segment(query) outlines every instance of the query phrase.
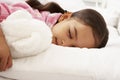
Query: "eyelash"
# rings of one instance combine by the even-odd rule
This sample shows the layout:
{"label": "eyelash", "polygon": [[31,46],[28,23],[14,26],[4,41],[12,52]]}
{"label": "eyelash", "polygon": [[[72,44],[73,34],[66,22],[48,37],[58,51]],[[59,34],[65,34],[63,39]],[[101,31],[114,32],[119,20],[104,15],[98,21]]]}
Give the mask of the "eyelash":
{"label": "eyelash", "polygon": [[69,33],[69,38],[72,39],[72,36],[69,28],[68,35]]}

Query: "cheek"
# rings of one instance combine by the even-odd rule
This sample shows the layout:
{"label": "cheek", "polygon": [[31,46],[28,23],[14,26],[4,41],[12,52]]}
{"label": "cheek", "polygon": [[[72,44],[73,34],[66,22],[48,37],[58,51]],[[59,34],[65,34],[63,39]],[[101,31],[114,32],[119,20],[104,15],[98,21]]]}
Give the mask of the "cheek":
{"label": "cheek", "polygon": [[52,30],[53,36],[63,40],[65,37],[66,39],[66,31],[64,29],[60,28],[55,28],[53,29]]}
{"label": "cheek", "polygon": [[59,31],[55,26],[53,29],[52,27],[52,32],[53,36],[57,35]]}
{"label": "cheek", "polygon": [[53,27],[52,30],[53,35],[59,35],[64,33],[62,32],[65,32],[63,27],[58,25],[57,27],[57,25]]}
{"label": "cheek", "polygon": [[55,28],[53,28],[52,31],[53,37],[58,37],[56,38],[60,37],[61,32],[60,31],[59,29]]}

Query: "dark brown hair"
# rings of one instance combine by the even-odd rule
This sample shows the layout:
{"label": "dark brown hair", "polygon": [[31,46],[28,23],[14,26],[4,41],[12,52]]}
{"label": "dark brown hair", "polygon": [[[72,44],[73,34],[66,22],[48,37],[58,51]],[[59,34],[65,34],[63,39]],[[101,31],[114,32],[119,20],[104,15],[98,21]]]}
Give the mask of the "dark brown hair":
{"label": "dark brown hair", "polygon": [[104,19],[101,14],[96,11],[97,10],[89,9],[84,9],[73,13],[71,17],[76,18],[78,20],[83,21],[83,24],[88,25],[92,28],[94,37],[95,37],[96,47],[99,48],[104,47],[106,44],[108,40],[109,33],[107,28],[106,23]]}
{"label": "dark brown hair", "polygon": [[[106,26],[106,23],[102,15],[95,10],[91,9],[85,9],[72,13],[71,18],[75,18],[75,19],[83,22],[83,24],[88,25],[92,28],[94,37],[95,37],[96,46],[94,47],[99,48],[105,47],[105,46],[107,43],[109,34],[108,30]],[[48,2],[48,3],[44,5],[42,4],[37,0],[29,0],[27,1],[26,1],[32,8],[37,9],[40,11],[50,11],[51,13],[58,12],[63,13],[66,11],[56,3],[54,2]]]}
{"label": "dark brown hair", "polygon": [[61,8],[63,7],[60,7],[57,3],[53,2],[48,2],[48,3],[44,5],[42,4],[37,0],[28,0],[26,1],[32,8],[37,9],[40,11],[48,11],[52,13],[56,12],[59,13],[57,12],[64,13],[64,9]]}

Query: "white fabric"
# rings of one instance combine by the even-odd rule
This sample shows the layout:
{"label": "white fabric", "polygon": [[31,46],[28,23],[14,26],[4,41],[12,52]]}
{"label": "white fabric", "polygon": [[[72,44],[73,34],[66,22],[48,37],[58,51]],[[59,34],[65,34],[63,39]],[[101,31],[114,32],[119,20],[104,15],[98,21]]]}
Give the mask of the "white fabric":
{"label": "white fabric", "polygon": [[70,11],[76,11],[82,9],[84,6],[85,8],[85,5],[82,0],[46,0],[49,2],[53,1],[58,3],[63,9]]}
{"label": "white fabric", "polygon": [[109,23],[107,24],[113,26],[117,28],[118,24],[118,22],[120,15],[120,0],[105,0],[107,1],[106,8],[105,7],[106,11],[103,11],[104,17],[106,18],[106,22]]}
{"label": "white fabric", "polygon": [[[31,80],[35,79],[36,80],[120,80],[120,42],[120,38],[116,32],[116,29],[112,27],[109,27],[110,36],[109,39],[107,46],[104,48],[98,49],[92,48],[94,49],[80,48],[64,47],[60,46],[52,45],[44,52],[35,56],[30,57],[26,58],[18,59],[14,59],[13,67],[6,71],[5,72],[1,72],[0,74],[2,77],[3,78],[9,78],[21,80]],[[29,76],[26,76],[27,75]]]}
{"label": "white fabric", "polygon": [[13,4],[19,2],[24,2],[26,0],[0,0],[0,2],[4,2],[9,4]]}
{"label": "white fabric", "polygon": [[[0,78],[2,78],[1,80],[5,79],[6,80],[12,79],[21,80],[120,80],[120,37],[118,34],[117,30],[111,25],[108,27],[110,33],[109,38],[109,40],[106,47],[104,48],[98,49],[92,48],[94,49],[80,48],[63,47],[61,46],[51,45],[47,50],[35,56],[19,59],[14,59],[13,67],[8,70],[4,72],[0,72]],[[64,1],[66,2],[65,0],[60,3],[62,3],[63,2],[65,5]],[[109,13],[107,13],[108,15],[109,17]],[[114,14],[113,14],[114,16],[116,15]],[[66,5],[68,4],[67,2]],[[113,6],[112,4],[111,7]],[[109,20],[108,21],[109,23]]]}
{"label": "white fabric", "polygon": [[33,19],[31,14],[25,10],[19,10],[13,13],[9,16],[8,16],[6,20],[4,20],[1,24],[2,27],[1,27],[3,31],[6,38],[8,44],[10,48],[11,52],[13,58],[17,58],[30,56],[38,54],[45,50],[50,46],[52,39],[52,34],[50,29],[44,22],[39,20]]}
{"label": "white fabric", "polygon": [[[117,28],[120,14],[116,11],[108,9],[101,9],[103,10],[98,10],[103,16],[104,17],[107,24],[108,25],[112,26],[116,28]],[[108,14],[109,14],[109,15],[108,16]]]}
{"label": "white fabric", "polygon": [[110,0],[108,1],[107,2],[107,8],[111,10],[111,11],[115,11],[119,13],[120,13],[120,0]]}
{"label": "white fabric", "polygon": [[119,36],[120,34],[120,18],[119,16],[118,28]]}

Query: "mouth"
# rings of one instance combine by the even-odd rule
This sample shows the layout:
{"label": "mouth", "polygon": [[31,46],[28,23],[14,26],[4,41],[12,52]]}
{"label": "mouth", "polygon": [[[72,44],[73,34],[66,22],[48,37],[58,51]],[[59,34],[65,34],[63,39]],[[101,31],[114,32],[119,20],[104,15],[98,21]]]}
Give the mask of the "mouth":
{"label": "mouth", "polygon": [[55,37],[53,37],[52,43],[58,45],[57,38]]}

